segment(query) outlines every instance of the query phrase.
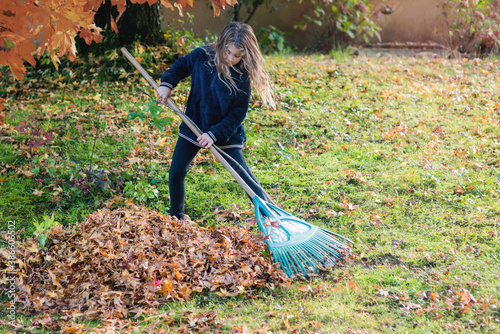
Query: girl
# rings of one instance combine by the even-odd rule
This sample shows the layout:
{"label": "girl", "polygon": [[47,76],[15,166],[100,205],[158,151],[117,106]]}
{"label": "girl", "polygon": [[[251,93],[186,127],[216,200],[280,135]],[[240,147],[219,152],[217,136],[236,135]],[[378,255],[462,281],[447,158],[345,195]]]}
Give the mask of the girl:
{"label": "girl", "polygon": [[242,123],[246,117],[251,93],[251,86],[253,86],[262,100],[264,105],[274,108],[275,104],[272,96],[269,77],[263,67],[263,59],[254,32],[248,24],[230,23],[224,29],[214,44],[196,49],[184,57],[178,59],[161,77],[161,84],[157,92],[159,100],[164,102],[171,96],[171,92],[182,79],[191,76],[191,87],[186,108],[186,115],[195,122],[203,133],[199,138],[182,122],[179,129],[179,137],[176,144],[169,173],[170,206],[170,214],[182,220],[184,215],[185,179],[191,162],[201,148],[210,148],[214,143],[245,169],[247,173],[243,172],[234,162],[229,159],[230,164],[259,197],[265,198],[258,182],[246,164],[242,151],[246,136]]}

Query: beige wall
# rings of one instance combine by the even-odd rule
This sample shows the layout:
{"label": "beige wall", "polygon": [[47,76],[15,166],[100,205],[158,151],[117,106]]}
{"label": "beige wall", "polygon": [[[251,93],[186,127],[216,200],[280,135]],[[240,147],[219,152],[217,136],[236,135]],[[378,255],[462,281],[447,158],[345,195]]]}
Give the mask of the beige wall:
{"label": "beige wall", "polygon": [[[386,5],[394,10],[390,15],[380,14],[378,18],[373,17],[374,21],[382,28],[381,35],[382,42],[427,42],[432,41],[439,42],[443,29],[443,23],[438,6],[443,0],[372,0],[376,10]],[[310,11],[307,1],[296,1],[283,6],[276,12],[272,12],[263,5],[257,10],[250,23],[254,29],[263,26],[273,25],[283,31],[289,32],[288,39],[297,46],[301,48],[317,44],[317,39],[322,37],[307,31],[298,30],[293,28],[293,24],[302,18],[303,13],[309,13]],[[193,30],[197,36],[203,36],[206,29],[217,36],[230,19],[228,11],[222,11],[219,17],[214,16],[212,10],[207,6],[205,1],[197,0],[194,8],[186,11],[194,15],[194,25],[189,24],[188,20],[184,19],[184,27]],[[181,26],[177,21],[179,17],[177,12],[165,9],[164,15],[166,24],[170,23],[177,27]],[[241,17],[245,16],[243,9]]]}
{"label": "beige wall", "polygon": [[[297,2],[292,4],[287,4],[283,6],[276,12],[271,12],[270,8],[264,6],[260,6],[255,13],[249,23],[255,30],[259,27],[272,25],[283,31],[287,31],[291,33],[287,37],[295,44],[300,45],[307,40],[307,33],[293,28],[293,24],[302,18],[302,13],[307,10],[307,4],[304,3],[300,4]],[[228,10],[222,11],[219,17],[215,16],[213,12],[206,4],[208,2],[199,0],[195,2],[193,9],[187,9],[186,12],[194,15],[193,25],[189,23],[188,17],[183,18],[184,23],[183,28],[192,29],[197,36],[203,36],[206,29],[213,34],[218,35],[226,24],[232,19]],[[180,19],[177,9],[173,11],[164,8],[165,25],[172,24],[176,27],[183,26],[177,21]],[[243,8],[240,15],[242,19],[246,18],[246,9]]]}
{"label": "beige wall", "polygon": [[384,1],[371,1],[378,8],[384,6],[388,6],[393,9],[393,13],[389,15],[380,14],[379,18],[374,21],[382,28],[381,36],[383,42],[391,42],[395,41],[404,42],[426,42],[431,41],[440,42],[444,29],[444,22],[439,5],[444,1],[440,0],[388,0]]}

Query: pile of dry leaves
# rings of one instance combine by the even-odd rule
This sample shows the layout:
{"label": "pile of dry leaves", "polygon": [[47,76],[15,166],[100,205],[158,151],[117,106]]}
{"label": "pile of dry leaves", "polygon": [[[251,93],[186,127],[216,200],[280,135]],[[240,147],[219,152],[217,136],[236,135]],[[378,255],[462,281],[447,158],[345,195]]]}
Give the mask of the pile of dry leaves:
{"label": "pile of dry leaves", "polygon": [[[139,314],[168,300],[186,300],[193,293],[205,290],[217,291],[219,295],[234,295],[248,292],[255,288],[280,285],[289,281],[276,264],[262,254],[265,246],[247,230],[234,227],[202,228],[189,221],[181,222],[144,208],[131,205],[126,208],[111,210],[106,208],[91,215],[75,229],[54,228],[50,233],[51,243],[45,252],[41,251],[34,238],[19,244],[16,250],[19,266],[18,275],[19,301],[37,311],[63,311],[88,318],[123,318],[132,313]],[[6,256],[2,254],[0,265],[3,271],[6,267]]]}

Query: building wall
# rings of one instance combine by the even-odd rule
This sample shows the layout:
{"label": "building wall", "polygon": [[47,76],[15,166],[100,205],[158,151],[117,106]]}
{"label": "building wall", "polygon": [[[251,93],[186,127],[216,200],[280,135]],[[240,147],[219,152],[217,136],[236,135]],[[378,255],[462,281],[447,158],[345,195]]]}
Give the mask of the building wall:
{"label": "building wall", "polygon": [[429,41],[440,42],[445,31],[445,23],[439,6],[444,2],[441,0],[389,0],[385,1],[372,1],[376,8],[380,9],[384,6],[388,6],[392,10],[392,14],[386,15],[382,14],[375,20],[382,29],[381,36],[383,42],[427,42]]}
{"label": "building wall", "polygon": [[[444,29],[444,23],[438,6],[444,0],[373,0],[374,10],[379,13],[372,19],[383,29],[380,33],[382,42],[440,42]],[[305,31],[294,29],[293,25],[302,19],[304,14],[311,14],[311,7],[306,1],[285,3],[276,13],[263,6],[259,7],[249,23],[255,30],[262,26],[272,25],[283,31],[288,33],[287,39],[300,48],[313,47],[320,44],[323,36],[318,35],[317,30],[309,28]],[[164,10],[165,24],[183,28],[192,29],[197,36],[203,36],[206,30],[217,36],[226,24],[230,22],[231,18],[228,10],[222,11],[219,17],[215,16],[212,10],[207,5],[205,1],[197,0],[193,8],[185,11],[195,16],[192,25],[186,17],[183,24],[177,22],[180,18],[177,11]],[[392,9],[392,13],[388,15],[380,14],[380,10],[385,6]],[[241,12],[241,18],[246,17],[244,8]],[[373,38],[373,42],[379,41]]]}
{"label": "building wall", "polygon": [[[261,6],[257,9],[249,23],[255,30],[262,26],[266,27],[272,25],[285,32],[288,32],[287,38],[293,43],[301,47],[307,39],[307,33],[293,28],[294,23],[302,19],[303,12],[308,11],[308,5],[304,2],[301,4],[296,2],[292,3],[288,3],[280,7],[278,11],[272,11],[264,6]],[[181,27],[193,30],[196,36],[201,37],[208,31],[217,36],[222,30],[225,25],[231,21],[230,10],[221,11],[220,16],[215,16],[211,8],[206,4],[209,2],[197,0],[194,4],[194,8],[185,10],[185,12],[194,15],[193,24],[190,23],[185,14],[184,18],[179,17],[177,9],[174,11],[164,8],[164,20],[166,26],[170,25],[176,27]],[[243,20],[247,17],[246,12],[246,7],[240,10],[240,16]],[[185,22],[180,24],[179,19]]]}

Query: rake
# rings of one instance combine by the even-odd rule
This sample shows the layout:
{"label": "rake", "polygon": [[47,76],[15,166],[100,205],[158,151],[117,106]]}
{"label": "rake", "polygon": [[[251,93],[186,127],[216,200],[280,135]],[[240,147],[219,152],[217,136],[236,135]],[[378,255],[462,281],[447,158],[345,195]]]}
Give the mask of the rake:
{"label": "rake", "polygon": [[[229,172],[249,196],[253,204],[258,227],[264,235],[264,241],[275,262],[279,263],[282,269],[290,278],[299,277],[308,277],[322,270],[326,270],[340,264],[352,251],[352,241],[340,235],[311,224],[286,212],[273,203],[266,193],[267,201],[259,197],[238,174],[223,156],[224,152],[215,145],[211,145],[210,151]],[[166,104],[156,100],[160,104],[167,106],[175,112],[197,137],[203,134],[195,123],[178,108],[172,100],[168,99]],[[154,89],[158,89],[158,84],[142,67],[126,49],[122,48],[122,52]]]}

